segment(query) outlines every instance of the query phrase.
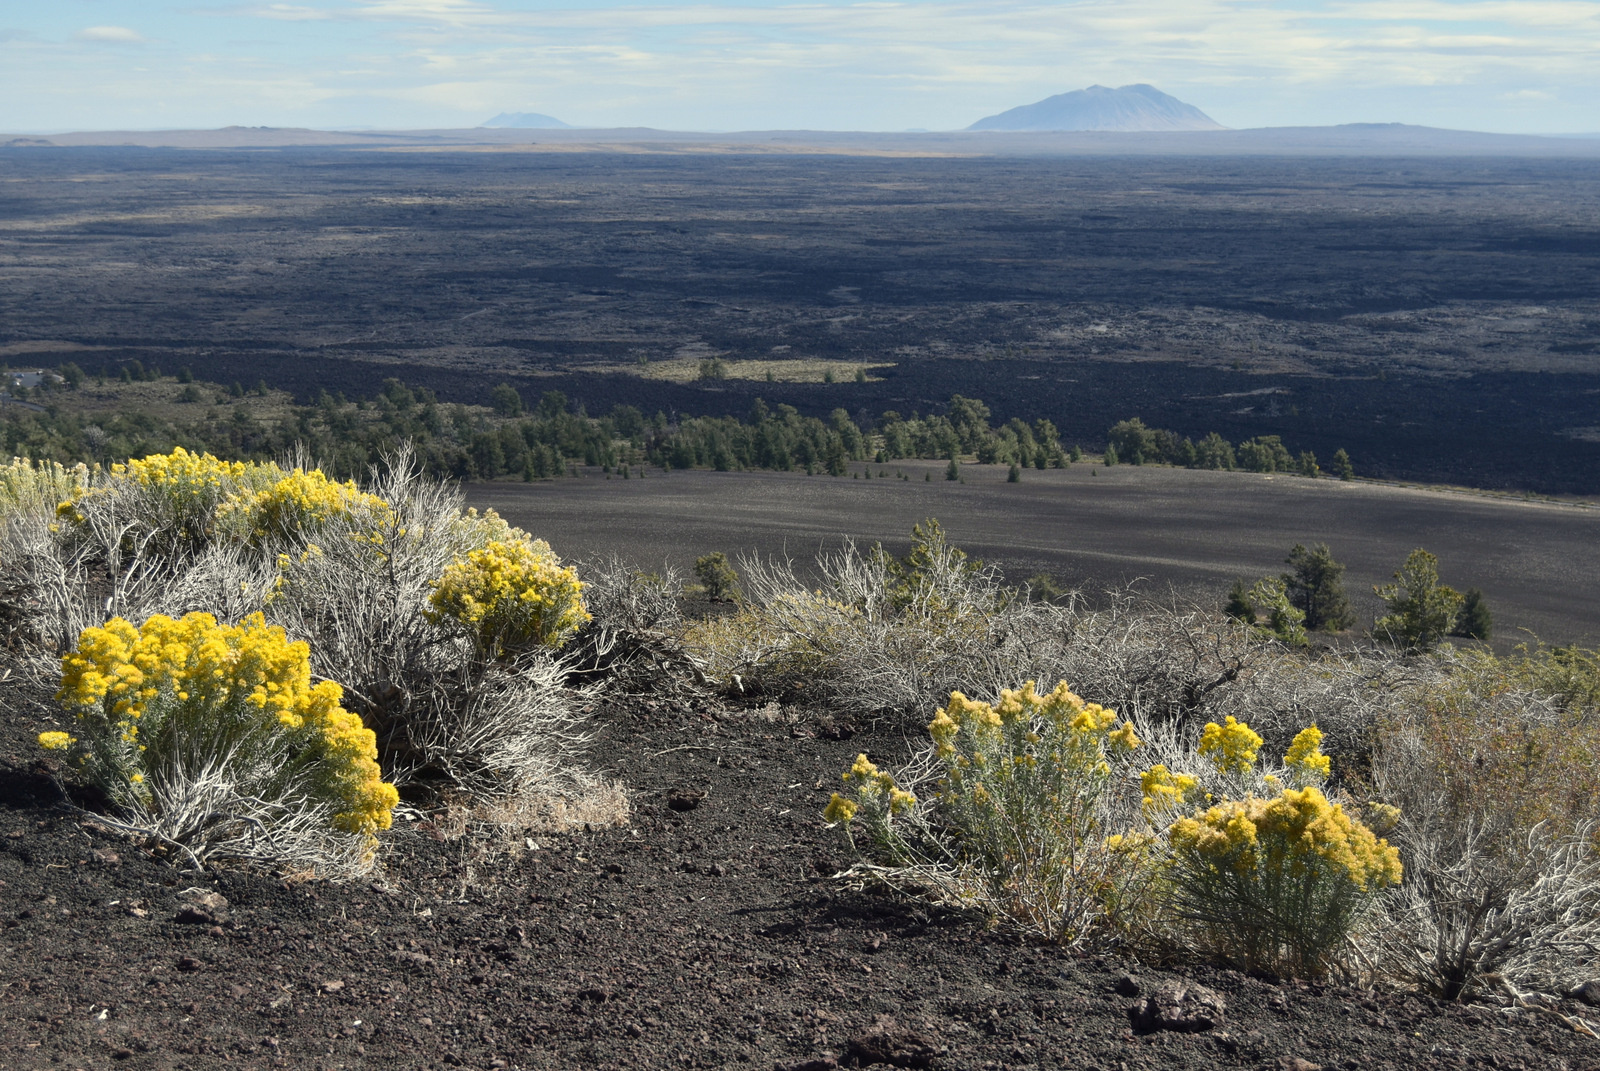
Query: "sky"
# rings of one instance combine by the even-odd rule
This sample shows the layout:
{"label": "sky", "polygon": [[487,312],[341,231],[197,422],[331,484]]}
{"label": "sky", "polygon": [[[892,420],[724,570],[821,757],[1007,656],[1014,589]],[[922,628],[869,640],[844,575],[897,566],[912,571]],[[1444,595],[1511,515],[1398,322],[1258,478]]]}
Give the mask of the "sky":
{"label": "sky", "polygon": [[1093,84],[1150,83],[1233,127],[1393,122],[1515,133],[1600,132],[1600,0],[910,0],[866,3],[699,0],[314,0],[256,3],[149,0],[0,0],[0,131],[12,133],[266,126],[405,129],[475,126],[504,111],[538,111],[580,126],[720,131],[762,129],[865,130],[958,129],[994,112]]}

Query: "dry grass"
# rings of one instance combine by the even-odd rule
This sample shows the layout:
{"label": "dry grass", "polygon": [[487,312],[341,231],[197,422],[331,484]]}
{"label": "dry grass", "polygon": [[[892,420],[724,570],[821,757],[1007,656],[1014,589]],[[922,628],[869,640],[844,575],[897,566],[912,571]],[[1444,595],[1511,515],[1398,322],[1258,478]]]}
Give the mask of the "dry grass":
{"label": "dry grass", "polygon": [[1005,588],[992,570],[966,571],[955,558],[935,557],[917,583],[893,598],[887,562],[850,544],[817,560],[818,586],[800,581],[791,562],[741,561],[748,598],[737,614],[691,625],[684,642],[712,680],[731,691],[793,694],[851,717],[902,716],[920,725],[955,689],[987,702],[1030,679],[1045,687],[1066,679],[1081,696],[1112,708],[1184,748],[1194,747],[1203,724],[1232,715],[1256,728],[1279,755],[1302,727],[1320,725],[1329,753],[1355,758],[1368,752],[1373,725],[1389,712],[1393,686],[1409,671],[1388,651],[1355,651],[1313,659],[1292,652],[1222,615],[1175,601],[1159,602],[1127,592],[1110,594],[1096,608],[1079,596],[1057,604],[1030,602]]}
{"label": "dry grass", "polygon": [[[243,398],[232,398],[212,385],[193,384],[200,401],[188,402],[178,400],[187,388],[170,377],[155,381],[126,383],[108,378],[103,385],[89,376],[76,391],[58,391],[50,395],[50,401],[65,410],[79,414],[86,422],[136,411],[158,420],[182,423],[243,409],[260,423],[276,423],[291,414],[295,403],[292,393],[270,389],[264,396],[248,392]],[[164,369],[169,375],[176,369]],[[255,384],[245,383],[247,390]]]}
{"label": "dry grass", "polygon": [[[854,382],[858,371],[864,373],[867,382],[878,382],[883,378],[875,374],[878,370],[895,367],[892,362],[872,363],[853,363],[804,358],[756,360],[721,360],[723,378],[732,380],[761,381],[784,383],[825,383],[830,372],[839,384]],[[709,351],[705,353],[643,364],[618,364],[590,367],[584,370],[632,374],[648,379],[680,383],[701,380],[701,361],[717,358]]]}

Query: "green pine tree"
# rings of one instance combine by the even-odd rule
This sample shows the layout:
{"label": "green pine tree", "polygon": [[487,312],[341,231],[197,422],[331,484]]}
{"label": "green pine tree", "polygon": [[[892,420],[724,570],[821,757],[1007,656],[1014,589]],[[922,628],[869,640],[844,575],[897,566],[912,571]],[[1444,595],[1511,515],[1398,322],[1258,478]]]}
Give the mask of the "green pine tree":
{"label": "green pine tree", "polygon": [[1355,621],[1344,591],[1342,577],[1346,567],[1334,560],[1327,544],[1318,544],[1308,550],[1303,544],[1295,544],[1285,562],[1292,567],[1292,572],[1283,574],[1282,578],[1291,603],[1303,612],[1307,630],[1335,632],[1349,628]]}
{"label": "green pine tree", "polygon": [[1373,627],[1373,636],[1412,651],[1424,652],[1430,650],[1452,631],[1465,600],[1461,594],[1439,582],[1437,557],[1422,548],[1416,548],[1394,575],[1396,583],[1374,588],[1375,593],[1384,601],[1388,612],[1377,620]]}

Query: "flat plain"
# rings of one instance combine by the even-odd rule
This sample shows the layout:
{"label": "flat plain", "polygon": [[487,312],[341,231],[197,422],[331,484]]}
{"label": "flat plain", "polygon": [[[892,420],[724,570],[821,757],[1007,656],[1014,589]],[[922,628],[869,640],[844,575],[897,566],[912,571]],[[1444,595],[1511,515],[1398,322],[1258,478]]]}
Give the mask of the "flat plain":
{"label": "flat plain", "polygon": [[707,552],[790,558],[802,567],[847,537],[905,552],[913,523],[937,517],[955,544],[1000,567],[1014,583],[1045,572],[1091,596],[1133,582],[1146,594],[1220,606],[1233,579],[1277,575],[1291,546],[1325,541],[1347,568],[1345,583],[1362,623],[1370,623],[1380,607],[1371,586],[1386,582],[1413,547],[1424,546],[1439,557],[1442,580],[1460,589],[1480,587],[1494,613],[1497,645],[1507,647],[1535,636],[1552,643],[1600,641],[1600,578],[1593,569],[1595,547],[1600,545],[1600,509],[1375,484],[1151,467],[1076,465],[1063,470],[1029,471],[1018,485],[1007,483],[1003,466],[965,466],[964,483],[948,482],[934,462],[868,466],[892,478],[863,480],[799,474],[688,472],[631,480],[591,478],[470,485],[469,502],[494,509],[571,559],[619,555],[648,568],[669,562],[683,569]]}
{"label": "flat plain", "polygon": [[[1087,448],[1128,415],[1193,436],[1277,434],[1325,459],[1343,445],[1363,474],[1556,493],[1600,491],[1600,162],[1592,159],[1153,156],[960,157],[680,152],[633,146],[627,151],[414,151],[43,148],[0,150],[0,359],[16,366],[74,361],[91,370],[133,360],[224,382],[265,380],[310,400],[322,388],[365,398],[390,374],[434,389],[448,401],[481,401],[496,382],[512,381],[531,399],[557,388],[598,414],[621,402],[676,413],[743,413],[757,395],[813,413],[935,410],[957,392],[986,399],[999,417],[1049,418]],[[690,373],[711,356],[737,364],[744,378],[698,383]],[[872,367],[866,382],[823,382],[819,362]]]}

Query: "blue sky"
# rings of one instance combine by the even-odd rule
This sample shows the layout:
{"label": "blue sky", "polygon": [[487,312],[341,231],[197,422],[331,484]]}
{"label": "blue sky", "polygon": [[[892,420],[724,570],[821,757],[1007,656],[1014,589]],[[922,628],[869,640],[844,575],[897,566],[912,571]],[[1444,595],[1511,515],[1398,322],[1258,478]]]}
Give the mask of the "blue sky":
{"label": "blue sky", "polygon": [[540,111],[586,126],[644,125],[675,129],[954,129],[1006,108],[1091,84],[1151,83],[1234,127],[1384,121],[1525,133],[1600,131],[1600,0],[1148,0],[828,2],[633,0],[301,0],[267,3],[146,0],[0,0],[0,132],[250,125],[401,128],[473,126],[500,111]]}

